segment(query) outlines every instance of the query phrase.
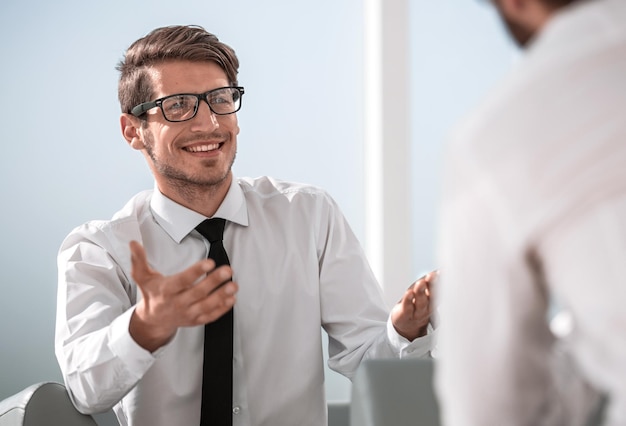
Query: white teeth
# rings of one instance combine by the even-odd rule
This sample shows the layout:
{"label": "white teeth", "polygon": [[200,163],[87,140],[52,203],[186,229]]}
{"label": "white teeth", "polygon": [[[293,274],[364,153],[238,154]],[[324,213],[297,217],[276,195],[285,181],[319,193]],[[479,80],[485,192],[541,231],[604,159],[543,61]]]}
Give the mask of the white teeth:
{"label": "white teeth", "polygon": [[206,152],[214,150],[219,148],[219,144],[208,144],[206,145],[191,146],[184,148],[187,150],[191,152]]}

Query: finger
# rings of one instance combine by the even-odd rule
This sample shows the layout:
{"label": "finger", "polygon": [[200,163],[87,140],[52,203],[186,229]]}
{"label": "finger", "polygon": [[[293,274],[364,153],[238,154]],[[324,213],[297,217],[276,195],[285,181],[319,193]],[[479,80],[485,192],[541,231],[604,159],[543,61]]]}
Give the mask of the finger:
{"label": "finger", "polygon": [[436,290],[438,285],[438,281],[440,277],[440,272],[439,270],[435,270],[427,274],[427,280],[428,294],[429,298],[433,298],[434,296],[433,295]]}
{"label": "finger", "polygon": [[429,286],[436,285],[440,277],[440,273],[439,270],[435,270],[426,275],[426,280]]}
{"label": "finger", "polygon": [[223,265],[213,269],[207,273],[200,281],[196,283],[196,287],[200,290],[200,289],[207,295],[219,288],[226,283],[232,280],[232,269],[227,265]]}
{"label": "finger", "polygon": [[217,290],[215,289],[220,286],[230,282],[230,268],[224,267],[220,267],[211,271],[203,278],[187,288],[181,290],[176,298],[176,302],[179,309],[187,309],[195,304],[204,300]]}
{"label": "finger", "polygon": [[433,270],[425,275],[424,278],[429,282],[433,282],[438,278],[440,274],[439,270]]}
{"label": "finger", "polygon": [[215,291],[223,286],[228,282],[232,281],[232,269],[227,265],[222,265],[213,272],[210,280],[211,288],[211,292]]}
{"label": "finger", "polygon": [[421,326],[427,323],[431,314],[431,305],[427,303],[416,303],[415,308],[413,315],[411,319],[420,323]]}
{"label": "finger", "polygon": [[139,283],[143,283],[153,274],[153,270],[149,267],[145,251],[142,245],[134,240],[129,243],[131,255],[131,274],[134,280]]}
{"label": "finger", "polygon": [[413,300],[414,308],[416,312],[423,312],[429,310],[430,302],[430,287],[429,289],[428,284],[425,280],[413,289]]}
{"label": "finger", "polygon": [[415,310],[415,294],[413,288],[409,288],[405,293],[400,301],[400,303],[404,311],[408,313],[411,318]]}
{"label": "finger", "polygon": [[426,275],[422,275],[422,276],[415,280],[407,289],[408,290],[412,289],[417,286],[419,285],[419,283],[426,279]]}
{"label": "finger", "polygon": [[413,291],[415,297],[419,297],[423,295],[426,291],[428,288],[429,283],[428,282],[426,278],[426,276],[424,276],[419,279],[412,288],[411,290]]}
{"label": "finger", "polygon": [[233,308],[236,301],[235,295],[223,300],[221,304],[210,310],[204,310],[196,317],[195,322],[196,325],[204,325],[216,321]]}
{"label": "finger", "polygon": [[238,287],[235,282],[229,281],[217,290],[189,307],[189,312],[197,324],[205,324],[217,320],[234,306],[236,299],[236,294]]}
{"label": "finger", "polygon": [[426,288],[422,288],[424,289],[420,289],[420,291],[416,292],[413,301],[416,310],[422,310],[430,304],[430,302],[428,294],[428,289]]}
{"label": "finger", "polygon": [[[201,282],[201,278],[215,270],[215,263],[212,259],[208,258],[195,263],[183,271],[171,277],[173,289],[176,291],[183,291],[197,285]],[[205,295],[209,293],[205,293]]]}
{"label": "finger", "polygon": [[235,299],[235,294],[239,287],[233,282],[230,281],[217,291],[210,294],[199,285],[195,285],[184,291],[180,292],[171,299],[171,305],[178,314],[181,326],[189,326],[202,325],[215,320],[220,317],[233,306]]}

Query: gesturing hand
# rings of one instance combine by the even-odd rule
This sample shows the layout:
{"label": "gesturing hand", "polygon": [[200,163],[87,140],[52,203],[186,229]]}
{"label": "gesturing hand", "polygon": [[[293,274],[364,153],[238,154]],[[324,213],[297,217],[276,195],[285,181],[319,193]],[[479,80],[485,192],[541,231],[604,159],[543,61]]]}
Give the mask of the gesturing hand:
{"label": "gesturing hand", "polygon": [[438,271],[433,271],[416,280],[406,291],[398,303],[392,308],[391,318],[393,326],[399,334],[411,341],[426,334],[428,324],[433,310],[431,300],[435,281],[438,276]]}
{"label": "gesturing hand", "polygon": [[202,325],[216,320],[233,307],[238,285],[231,281],[232,269],[226,265],[216,268],[213,260],[209,259],[199,261],[180,273],[169,276],[165,276],[151,268],[148,264],[144,248],[136,240],[130,243],[132,269],[131,274],[142,294],[142,298],[138,303],[131,318],[129,329],[131,336],[140,346],[152,352],[169,341],[174,335],[179,327]]}

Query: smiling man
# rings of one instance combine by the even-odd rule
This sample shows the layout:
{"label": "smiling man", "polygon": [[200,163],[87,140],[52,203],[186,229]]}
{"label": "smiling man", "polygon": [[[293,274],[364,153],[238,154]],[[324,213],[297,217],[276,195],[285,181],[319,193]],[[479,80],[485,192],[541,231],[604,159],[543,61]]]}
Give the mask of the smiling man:
{"label": "smiling man", "polygon": [[92,221],[73,230],[63,243],[58,256],[59,278],[56,339],[56,354],[73,403],[83,413],[97,413],[113,408],[122,425],[158,425],[325,426],[327,422],[320,326],[329,334],[329,367],[351,378],[363,359],[381,357],[429,356],[434,332],[429,325],[432,274],[416,282],[389,313],[362,250],[335,202],[323,189],[268,178],[235,178],[231,170],[236,154],[239,129],[237,117],[245,91],[237,82],[238,60],[233,50],[199,26],[175,26],[157,29],[131,45],[118,68],[122,134],[131,147],[143,153],[155,179],[155,188],[138,194],[109,221]]}

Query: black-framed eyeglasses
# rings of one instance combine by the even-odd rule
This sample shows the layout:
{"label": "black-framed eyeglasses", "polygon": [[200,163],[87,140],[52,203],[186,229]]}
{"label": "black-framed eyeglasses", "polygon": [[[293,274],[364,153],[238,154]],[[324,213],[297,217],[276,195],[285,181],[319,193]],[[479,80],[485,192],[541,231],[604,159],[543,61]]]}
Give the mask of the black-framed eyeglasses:
{"label": "black-framed eyeglasses", "polygon": [[132,108],[131,114],[135,116],[140,117],[152,108],[159,107],[161,110],[165,119],[171,122],[180,122],[189,120],[195,117],[197,113],[200,100],[204,100],[208,105],[211,111],[217,115],[225,115],[232,114],[240,110],[241,106],[241,99],[244,92],[244,87],[220,87],[201,94],[184,93],[171,95],[148,102],[140,104]]}

